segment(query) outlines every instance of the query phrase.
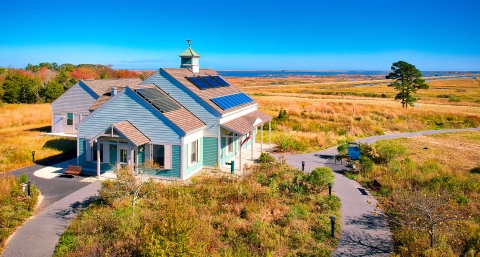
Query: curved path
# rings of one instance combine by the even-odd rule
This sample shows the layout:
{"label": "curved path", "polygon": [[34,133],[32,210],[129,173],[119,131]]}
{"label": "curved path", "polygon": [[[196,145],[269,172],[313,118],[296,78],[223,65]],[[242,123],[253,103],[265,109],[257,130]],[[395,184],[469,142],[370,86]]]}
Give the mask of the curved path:
{"label": "curved path", "polygon": [[[390,256],[393,250],[393,242],[387,219],[382,211],[376,209],[377,201],[372,197],[368,191],[355,181],[349,179],[340,173],[347,168],[343,165],[334,163],[334,157],[337,153],[336,146],[314,153],[285,155],[287,163],[298,169],[302,168],[301,162],[305,160],[305,171],[308,172],[317,167],[324,166],[330,167],[335,173],[334,187],[333,188],[334,192],[341,200],[342,205],[341,210],[342,220],[341,218],[342,228],[340,238],[337,248],[332,256]],[[409,133],[402,133],[370,137],[357,140],[356,142],[372,144],[378,140],[387,139],[392,139],[404,137],[411,137],[452,132],[479,131],[480,127],[469,129],[431,130]],[[274,157],[278,158],[281,156],[277,154]]]}
{"label": "curved path", "polygon": [[[59,177],[63,164],[68,164],[68,162],[47,166],[35,165],[17,170],[9,173],[18,177],[23,173],[27,174],[29,181],[33,183],[36,187],[40,189],[43,198],[36,210],[36,214],[22,225],[7,241],[1,256],[52,256],[61,235],[78,213],[80,209],[85,208],[95,196],[100,188],[100,182],[89,183],[75,177]],[[37,171],[44,169],[51,169],[53,168],[57,170],[57,176],[52,176],[50,179],[37,176]]]}

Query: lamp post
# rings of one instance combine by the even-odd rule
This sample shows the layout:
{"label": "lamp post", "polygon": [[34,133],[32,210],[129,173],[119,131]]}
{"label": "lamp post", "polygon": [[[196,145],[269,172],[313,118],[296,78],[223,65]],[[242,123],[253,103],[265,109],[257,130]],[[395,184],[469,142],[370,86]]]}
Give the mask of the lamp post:
{"label": "lamp post", "polygon": [[336,217],[332,216],[330,216],[331,224],[331,233],[332,239],[335,235],[335,232],[334,234],[335,229],[335,225]]}
{"label": "lamp post", "polygon": [[34,164],[35,160],[35,151],[32,151],[32,161]]}
{"label": "lamp post", "polygon": [[332,186],[333,186],[331,182],[329,183],[328,184],[329,192],[329,196],[333,195],[332,194]]}
{"label": "lamp post", "polygon": [[302,171],[304,171],[305,167],[305,161],[302,161]]}

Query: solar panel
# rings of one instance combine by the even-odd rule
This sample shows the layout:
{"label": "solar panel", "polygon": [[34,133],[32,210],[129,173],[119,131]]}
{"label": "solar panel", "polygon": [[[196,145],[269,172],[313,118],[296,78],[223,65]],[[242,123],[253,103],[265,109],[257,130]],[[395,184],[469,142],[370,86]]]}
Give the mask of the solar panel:
{"label": "solar panel", "polygon": [[253,102],[253,100],[248,96],[244,93],[238,93],[236,94],[219,97],[209,99],[212,101],[218,106],[224,110],[225,110],[238,106],[248,103]]}
{"label": "solar panel", "polygon": [[180,105],[179,105],[165,95],[164,93],[159,90],[155,88],[147,88],[145,89],[139,89],[135,90],[135,91],[157,109],[162,112],[167,112],[175,110],[180,109]]}
{"label": "solar panel", "polygon": [[209,76],[201,76],[201,79],[205,81],[206,83],[212,87],[217,88],[221,87],[221,85],[215,80]]}
{"label": "solar panel", "polygon": [[200,89],[203,90],[211,88],[210,86],[201,79],[198,77],[187,77],[188,80],[195,85]]}
{"label": "solar panel", "polygon": [[221,86],[226,87],[230,86],[230,84],[224,80],[224,79],[219,76],[211,76],[214,80],[218,82]]}

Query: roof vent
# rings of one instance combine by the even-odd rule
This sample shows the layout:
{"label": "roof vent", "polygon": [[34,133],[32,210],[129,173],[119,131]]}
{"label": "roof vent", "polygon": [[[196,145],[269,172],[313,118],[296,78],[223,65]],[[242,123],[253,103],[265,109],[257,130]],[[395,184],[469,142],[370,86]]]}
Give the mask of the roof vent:
{"label": "roof vent", "polygon": [[111,90],[111,97],[115,96],[118,92],[117,89],[117,87],[112,87]]}

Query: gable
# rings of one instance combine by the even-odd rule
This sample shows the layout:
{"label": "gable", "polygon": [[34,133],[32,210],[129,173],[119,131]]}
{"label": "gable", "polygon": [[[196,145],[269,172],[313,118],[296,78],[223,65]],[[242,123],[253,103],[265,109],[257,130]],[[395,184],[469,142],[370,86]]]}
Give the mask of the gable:
{"label": "gable", "polygon": [[175,144],[179,143],[183,132],[170,121],[156,110],[138,97],[132,90],[124,90],[90,115],[89,117],[81,122],[77,128],[79,138],[93,138],[100,132],[114,123],[118,123],[127,120],[152,141],[155,141]]}
{"label": "gable", "polygon": [[74,85],[58,98],[53,102],[51,104],[53,114],[57,113],[62,114],[68,112],[76,113],[81,114],[87,114],[89,113],[88,109],[93,102],[95,102],[98,96],[86,86],[79,82]]}

